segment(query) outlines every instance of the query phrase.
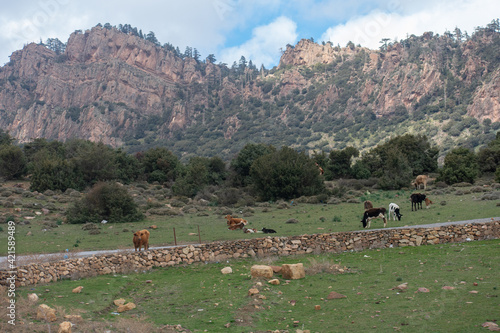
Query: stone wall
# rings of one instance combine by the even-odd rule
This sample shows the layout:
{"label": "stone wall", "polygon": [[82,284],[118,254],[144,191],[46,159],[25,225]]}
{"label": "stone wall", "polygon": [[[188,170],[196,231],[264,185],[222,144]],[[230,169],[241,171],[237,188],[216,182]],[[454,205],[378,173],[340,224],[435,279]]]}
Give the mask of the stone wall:
{"label": "stone wall", "polygon": [[[213,262],[230,259],[253,257],[262,257],[271,255],[282,256],[297,255],[311,253],[340,253],[346,251],[358,251],[366,249],[429,245],[435,244],[500,238],[500,220],[483,223],[454,224],[436,227],[410,227],[308,235],[285,237],[267,237],[245,240],[228,241],[175,247],[166,249],[151,250],[144,252],[126,252],[85,258],[71,259],[45,263],[35,263],[18,267],[16,285],[21,286],[37,284],[66,279],[106,274],[148,270],[154,267],[165,267],[203,262]],[[0,284],[6,284],[11,273],[4,271],[0,271]]]}

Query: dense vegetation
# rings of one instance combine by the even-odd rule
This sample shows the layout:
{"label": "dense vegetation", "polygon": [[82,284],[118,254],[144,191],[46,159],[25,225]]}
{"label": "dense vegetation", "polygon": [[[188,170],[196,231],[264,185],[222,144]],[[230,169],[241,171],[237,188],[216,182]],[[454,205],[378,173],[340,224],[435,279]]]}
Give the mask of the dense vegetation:
{"label": "dense vegetation", "polygon": [[[465,182],[473,183],[478,176],[485,173],[496,173],[496,179],[500,182],[500,134],[477,154],[466,147],[456,148],[447,154],[442,169],[437,166],[438,149],[432,146],[425,136],[407,135],[396,137],[362,154],[352,147],[324,152],[310,156],[286,146],[277,149],[271,145],[249,144],[227,164],[219,157],[193,157],[186,163],[182,163],[176,155],[163,147],[151,148],[146,151],[132,155],[99,143],[75,139],[64,143],[39,139],[18,147],[6,132],[0,133],[0,175],[6,179],[19,179],[29,177],[31,190],[41,192],[49,190],[63,192],[70,189],[83,190],[90,189],[87,196],[68,211],[70,223],[83,223],[87,220],[112,219],[116,221],[135,220],[142,218],[126,191],[112,182],[128,184],[134,181],[145,181],[162,185],[170,190],[172,195],[180,197],[202,197],[210,202],[214,193],[219,193],[216,204],[232,205],[244,196],[249,203],[255,200],[293,199],[303,196],[316,196],[324,201],[335,192],[324,187],[324,181],[343,178],[373,179],[380,189],[399,189],[409,187],[412,179],[419,174],[439,173],[438,180],[450,184]],[[324,174],[319,169],[326,170]]]}

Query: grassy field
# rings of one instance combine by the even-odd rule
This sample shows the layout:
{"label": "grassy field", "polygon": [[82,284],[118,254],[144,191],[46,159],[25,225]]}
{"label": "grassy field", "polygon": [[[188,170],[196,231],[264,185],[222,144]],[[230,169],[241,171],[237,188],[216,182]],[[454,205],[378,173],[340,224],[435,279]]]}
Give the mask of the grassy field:
{"label": "grassy field", "polygon": [[[165,325],[179,324],[193,332],[266,332],[270,330],[293,332],[299,329],[315,332],[340,332],[357,331],[384,332],[484,332],[483,323],[500,320],[500,240],[490,240],[465,243],[362,251],[337,254],[264,259],[260,261],[242,260],[210,264],[199,264],[183,267],[155,269],[149,272],[102,276],[22,288],[18,289],[18,318],[23,323],[17,325],[15,332],[47,332],[49,324],[36,320],[36,307],[25,300],[27,293],[38,293],[40,301],[58,310],[58,314],[80,314],[85,320],[73,328],[73,332],[91,332],[109,330],[113,332],[166,332]],[[250,267],[255,264],[268,264],[277,265],[302,262],[307,270],[305,279],[287,281],[276,275],[282,284],[272,285],[265,280],[250,278]],[[123,298],[138,305],[134,310],[117,314],[113,300]],[[5,314],[0,314],[0,331],[13,332],[5,322]],[[343,299],[326,299],[332,291],[345,295]],[[258,295],[248,297],[248,290],[254,287],[260,290]],[[229,265],[233,270],[232,274],[223,275],[220,270]],[[347,268],[345,273],[329,270],[336,265]],[[76,295],[70,291],[77,286],[84,286],[82,293]],[[393,288],[406,282],[408,287],[404,292]],[[57,323],[53,323],[50,330],[57,331]],[[427,288],[430,292],[418,292],[419,288]]]}
{"label": "grassy field", "polygon": [[[430,208],[412,212],[408,198],[412,191],[375,191],[371,190],[353,191],[349,199],[337,204],[312,204],[296,202],[267,203],[252,207],[227,208],[214,206],[196,206],[193,211],[184,212],[180,215],[171,216],[148,214],[144,221],[132,223],[108,223],[104,225],[99,223],[100,233],[93,236],[80,225],[65,224],[63,213],[67,204],[56,204],[50,215],[35,214],[41,210],[21,208],[21,214],[32,214],[30,224],[16,226],[16,253],[20,255],[24,254],[47,253],[88,250],[117,249],[133,248],[132,235],[134,231],[156,225],[157,229],[151,231],[150,246],[174,245],[174,240],[179,244],[184,244],[222,240],[262,237],[262,234],[244,234],[241,230],[231,231],[227,229],[224,217],[227,212],[246,218],[249,222],[248,227],[260,230],[264,227],[275,229],[280,236],[360,230],[362,226],[360,222],[363,211],[362,201],[371,200],[375,206],[388,208],[390,201],[400,205],[403,216],[401,221],[389,221],[388,226],[403,226],[495,217],[500,217],[499,200],[479,200],[484,194],[496,191],[490,187],[473,186],[460,188],[432,189],[426,192],[434,203]],[[0,234],[0,244],[6,242],[7,235],[5,226]],[[381,220],[373,220],[371,228],[382,228],[383,224]],[[7,247],[1,247],[0,255],[6,255]],[[290,219],[296,219],[299,223],[285,223]],[[484,188],[490,192],[482,192]]]}

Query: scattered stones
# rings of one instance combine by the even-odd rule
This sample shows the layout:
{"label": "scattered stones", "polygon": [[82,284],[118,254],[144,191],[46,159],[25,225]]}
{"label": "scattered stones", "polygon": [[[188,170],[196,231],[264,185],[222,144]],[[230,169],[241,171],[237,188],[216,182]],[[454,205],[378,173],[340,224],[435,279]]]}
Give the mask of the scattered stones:
{"label": "scattered stones", "polygon": [[56,314],[56,310],[51,308],[45,304],[42,304],[38,307],[37,312],[37,319],[40,320],[44,320],[48,322],[52,322],[57,320]]}
{"label": "scattered stones", "polygon": [[121,313],[122,312],[128,311],[133,309],[137,307],[136,306],[134,303],[130,302],[123,305],[120,305],[117,310],[117,312]]}
{"label": "scattered stones", "polygon": [[70,333],[72,332],[71,327],[72,329],[72,323],[68,321],[65,321],[59,324],[59,328],[58,333]]}
{"label": "scattered stones", "polygon": [[332,291],[332,293],[331,291],[327,297],[327,299],[338,299],[347,298],[347,296],[336,292],[334,291]]}
{"label": "scattered stones", "polygon": [[429,289],[424,287],[419,287],[421,288],[418,288],[417,292],[426,293],[430,292],[430,291]]}
{"label": "scattered stones", "polygon": [[481,325],[482,327],[487,328],[491,331],[500,331],[500,327],[494,322],[486,322]]}
{"label": "scattered stones", "polygon": [[391,289],[392,290],[398,290],[402,292],[406,291],[408,287],[408,283],[407,282],[402,284],[401,284]]}
{"label": "scattered stones", "polygon": [[69,321],[78,323],[83,322],[83,317],[82,319],[81,315],[66,315],[65,314],[64,319],[67,319]]}
{"label": "scattered stones", "polygon": [[282,268],[281,266],[270,266],[273,270],[274,273],[280,273]]}
{"label": "scattered stones", "polygon": [[113,301],[115,302],[113,302],[116,306],[120,306],[125,304],[126,300],[122,298],[118,299]]}
{"label": "scattered stones", "polygon": [[39,298],[37,294],[33,293],[29,293],[31,294],[28,294],[28,299],[31,303],[35,303],[37,302]]}
{"label": "scattered stones", "polygon": [[321,306],[319,305],[315,305],[315,310],[321,310]]}
{"label": "scattered stones", "polygon": [[259,294],[259,290],[256,288],[251,288],[250,290],[249,288],[248,295],[248,296],[252,296],[258,294]]}
{"label": "scattered stones", "polygon": [[453,290],[456,288],[452,286],[443,286],[442,289],[445,290]]}
{"label": "scattered stones", "polygon": [[233,272],[231,267],[226,267],[222,269],[221,268],[221,273],[224,274],[231,274]]}
{"label": "scattered stones", "polygon": [[272,285],[279,285],[280,283],[279,279],[271,279],[273,280],[269,280],[268,283]]}
{"label": "scattered stones", "polygon": [[75,288],[71,291],[74,293],[81,293],[81,292],[83,288],[83,286],[79,286]]}

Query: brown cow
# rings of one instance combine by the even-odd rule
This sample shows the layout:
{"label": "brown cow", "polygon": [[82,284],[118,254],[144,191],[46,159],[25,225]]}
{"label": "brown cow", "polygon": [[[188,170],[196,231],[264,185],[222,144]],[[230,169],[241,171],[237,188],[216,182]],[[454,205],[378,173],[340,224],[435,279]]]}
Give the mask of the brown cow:
{"label": "brown cow", "polygon": [[144,247],[144,250],[148,250],[149,246],[149,239],[150,233],[148,230],[144,229],[134,233],[133,240],[135,251],[141,251],[141,247]]}
{"label": "brown cow", "polygon": [[433,204],[433,203],[430,199],[426,197],[424,200],[426,205],[426,209],[428,209],[431,204]]}
{"label": "brown cow", "polygon": [[248,221],[241,218],[234,218],[230,215],[226,215],[227,223],[229,231],[230,230],[242,229],[244,226],[248,224]]}
{"label": "brown cow", "polygon": [[431,181],[436,179],[434,178],[430,178],[429,176],[425,175],[418,175],[415,180],[415,181],[412,182],[412,185],[415,186],[415,189],[420,189],[420,185],[424,184],[424,190],[426,190],[426,186],[428,181]]}
{"label": "brown cow", "polygon": [[367,210],[373,208],[374,208],[372,202],[367,200],[368,201],[364,201],[364,209]]}

